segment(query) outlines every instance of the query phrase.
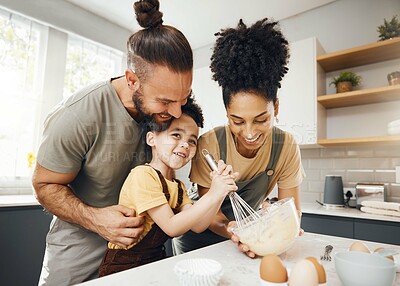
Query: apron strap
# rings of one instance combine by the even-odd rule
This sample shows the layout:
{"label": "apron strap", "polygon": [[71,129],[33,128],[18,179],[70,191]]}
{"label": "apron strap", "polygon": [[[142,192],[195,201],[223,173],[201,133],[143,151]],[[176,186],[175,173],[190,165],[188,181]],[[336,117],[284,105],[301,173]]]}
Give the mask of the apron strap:
{"label": "apron strap", "polygon": [[272,146],[271,150],[270,159],[265,171],[266,171],[267,176],[271,177],[274,174],[276,166],[282,150],[285,139],[285,132],[280,129],[274,126],[272,132]]}
{"label": "apron strap", "polygon": [[182,187],[183,183],[178,179],[174,178],[174,182],[175,180],[178,184],[178,198],[177,203],[175,209],[178,209],[181,205],[183,201],[183,193],[184,191]]}
{"label": "apron strap", "polygon": [[[174,179],[178,184],[178,199],[175,208],[172,208],[173,212],[176,213],[177,213],[178,209],[180,206],[183,200],[183,190],[181,181],[177,180],[179,179]],[[170,197],[170,193],[169,193],[166,181],[164,177],[158,169],[153,168],[157,173],[159,177],[163,189],[163,193],[164,193],[167,200],[169,202]]]}
{"label": "apron strap", "polygon": [[216,135],[219,146],[220,154],[220,159],[226,162],[227,145],[226,142],[226,133],[225,126],[214,127],[214,131]]}

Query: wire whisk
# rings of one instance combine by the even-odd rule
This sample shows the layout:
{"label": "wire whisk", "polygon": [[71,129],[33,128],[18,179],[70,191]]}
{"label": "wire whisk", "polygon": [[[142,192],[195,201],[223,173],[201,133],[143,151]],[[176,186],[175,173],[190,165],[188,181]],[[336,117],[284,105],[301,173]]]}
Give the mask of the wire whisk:
{"label": "wire whisk", "polygon": [[[238,228],[242,228],[248,223],[255,220],[259,219],[260,215],[244,200],[235,192],[231,192],[228,195],[231,203],[233,212]],[[210,153],[206,149],[202,149],[202,154],[205,158],[210,167],[214,171],[218,171],[218,164]]]}

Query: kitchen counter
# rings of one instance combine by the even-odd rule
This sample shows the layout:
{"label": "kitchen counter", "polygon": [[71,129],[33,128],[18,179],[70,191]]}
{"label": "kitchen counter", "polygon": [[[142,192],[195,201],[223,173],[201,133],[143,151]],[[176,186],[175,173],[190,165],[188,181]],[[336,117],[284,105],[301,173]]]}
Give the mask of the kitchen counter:
{"label": "kitchen counter", "polygon": [[344,217],[353,218],[384,221],[395,222],[400,222],[400,217],[381,215],[371,214],[363,212],[355,208],[344,207],[342,208],[327,208],[316,203],[302,203],[301,206],[302,213],[314,214],[332,216]]}
{"label": "kitchen counter", "polygon": [[[219,284],[220,286],[227,285],[235,286],[252,285],[259,285],[259,265],[262,258],[250,259],[238,250],[236,245],[230,241],[226,241],[181,255],[169,258],[156,262],[80,284],[87,286],[114,286],[134,285],[153,285],[174,286],[179,285],[178,279],[173,270],[176,263],[181,260],[191,258],[208,258],[213,259],[222,264],[224,273]],[[292,268],[296,262],[309,256],[313,256],[319,259],[324,252],[325,246],[329,244],[333,246],[332,257],[335,252],[344,251],[356,240],[310,233],[306,233],[298,238],[293,246],[285,253],[280,256],[288,270]],[[321,261],[324,267],[327,275],[327,285],[331,286],[342,285],[335,271],[334,260],[330,261]],[[400,252],[400,246],[396,246],[378,243],[368,242],[364,242],[370,249],[374,249],[378,247],[388,247],[396,249]],[[400,273],[397,273],[395,285],[400,285]],[[400,260],[399,255],[395,255],[395,259],[398,264]]]}
{"label": "kitchen counter", "polygon": [[36,199],[34,195],[0,195],[0,207],[11,207],[28,206],[32,206],[39,205],[39,203]]}
{"label": "kitchen counter", "polygon": [[[381,215],[370,214],[362,212],[355,208],[347,208],[349,207],[334,209],[328,209],[322,206],[317,203],[302,203],[301,207],[303,213],[324,215],[331,216],[345,217],[383,221],[400,222],[400,217],[387,216]],[[39,205],[39,203],[36,199],[34,195],[0,195],[0,207],[9,207],[30,206]]]}

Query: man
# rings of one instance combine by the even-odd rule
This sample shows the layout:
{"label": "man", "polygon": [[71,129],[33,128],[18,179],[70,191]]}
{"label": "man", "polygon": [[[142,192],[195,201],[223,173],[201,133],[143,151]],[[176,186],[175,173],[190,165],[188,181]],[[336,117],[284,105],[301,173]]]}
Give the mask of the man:
{"label": "man", "polygon": [[144,28],[130,36],[128,43],[128,67],[124,76],[90,86],[73,95],[54,109],[46,119],[43,139],[39,149],[37,163],[32,180],[39,202],[54,215],[46,241],[46,250],[39,285],[71,285],[98,277],[98,269],[108,241],[124,247],[136,241],[142,231],[143,218],[135,217],[135,211],[117,204],[120,190],[124,180],[132,168],[145,162],[146,158],[143,124],[149,121],[166,127],[173,117],[177,118],[181,116],[181,106],[185,104],[191,93],[193,62],[192,50],[185,36],[174,27],[162,25],[162,14],[159,10],[159,2],[154,0],[136,2],[134,6],[138,22]]}

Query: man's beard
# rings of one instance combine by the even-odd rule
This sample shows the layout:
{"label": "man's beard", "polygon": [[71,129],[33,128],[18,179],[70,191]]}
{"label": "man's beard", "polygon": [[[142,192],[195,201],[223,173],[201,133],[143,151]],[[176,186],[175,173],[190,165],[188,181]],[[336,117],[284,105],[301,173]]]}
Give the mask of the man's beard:
{"label": "man's beard", "polygon": [[167,129],[168,129],[171,124],[173,118],[171,116],[171,119],[166,121],[161,122],[157,122],[155,118],[155,114],[149,114],[144,110],[143,95],[138,89],[134,94],[133,93],[132,99],[135,105],[135,107],[143,119],[140,123],[145,129],[157,132],[161,132],[166,130]]}

